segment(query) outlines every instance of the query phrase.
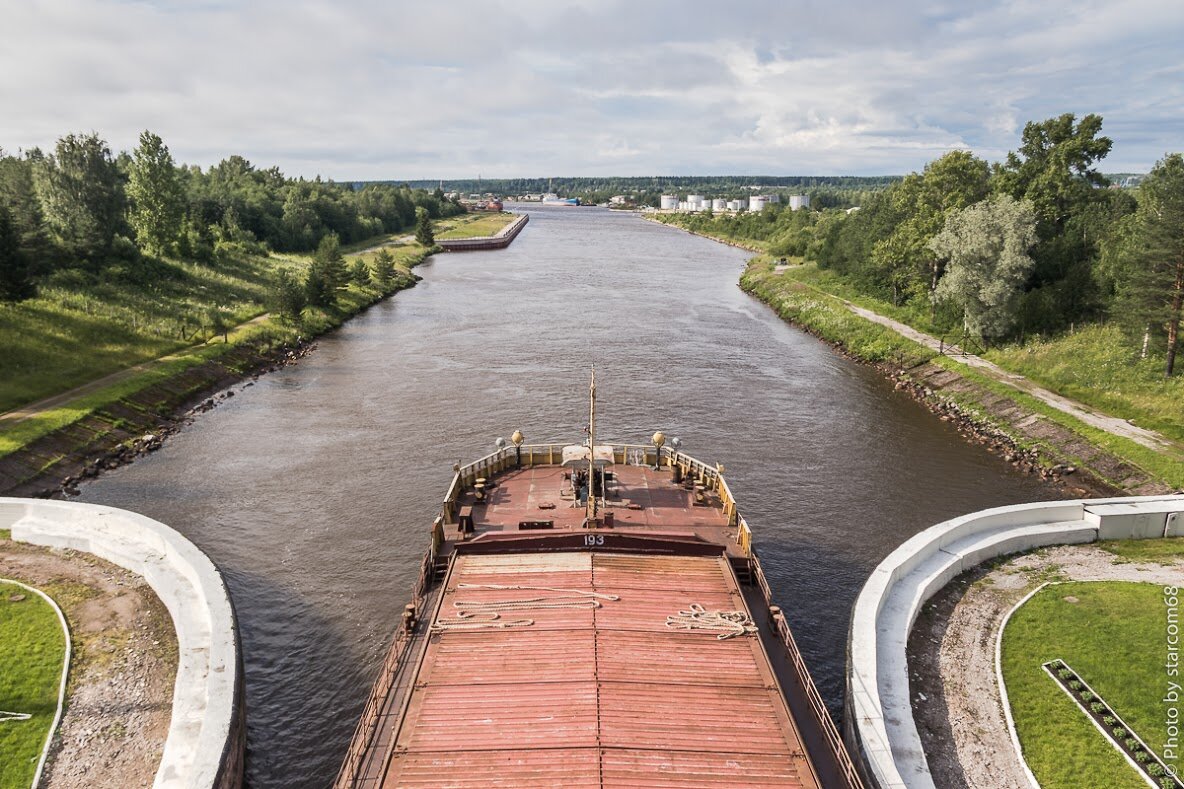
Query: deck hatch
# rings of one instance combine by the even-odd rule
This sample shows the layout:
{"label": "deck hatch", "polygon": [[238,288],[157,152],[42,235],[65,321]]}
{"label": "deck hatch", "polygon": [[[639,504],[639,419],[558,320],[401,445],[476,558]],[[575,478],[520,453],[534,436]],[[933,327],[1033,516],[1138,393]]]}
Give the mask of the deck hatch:
{"label": "deck hatch", "polygon": [[[698,602],[709,609],[747,610],[726,558],[581,553],[458,555],[447,580],[438,619],[454,620],[457,600],[507,604],[506,616],[531,620],[530,626],[443,631],[431,636],[386,772],[384,786],[754,786],[817,787],[817,782],[757,636],[718,640],[714,633],[675,631],[665,627],[665,617]],[[551,600],[578,598],[577,592],[597,595],[597,606],[545,607]]]}

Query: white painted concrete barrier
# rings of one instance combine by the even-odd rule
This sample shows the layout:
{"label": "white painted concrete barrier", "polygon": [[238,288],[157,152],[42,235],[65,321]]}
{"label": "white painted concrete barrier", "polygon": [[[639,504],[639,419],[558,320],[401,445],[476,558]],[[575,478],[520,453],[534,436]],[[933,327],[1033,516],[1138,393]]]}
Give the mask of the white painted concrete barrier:
{"label": "white painted concrete barrier", "polygon": [[990,558],[1056,544],[1083,543],[1106,539],[1184,536],[1184,495],[1095,500],[1057,501],[1008,506],[973,513],[935,525],[906,541],[877,567],[861,591],[854,608],[848,647],[847,692],[844,727],[852,756],[863,763],[868,780],[883,789],[931,789],[935,788],[912,713],[906,650],[908,635],[923,604],[957,575]]}
{"label": "white painted concrete barrier", "polygon": [[[82,503],[0,497],[0,529],[10,529],[13,540],[56,548],[67,548],[90,553],[144,577],[171,614],[177,637],[179,654],[170,727],[154,786],[200,789],[241,783],[242,727],[240,717],[238,638],[232,605],[221,575],[208,557],[178,532],[161,523],[130,511]],[[229,776],[224,766],[241,772]]]}

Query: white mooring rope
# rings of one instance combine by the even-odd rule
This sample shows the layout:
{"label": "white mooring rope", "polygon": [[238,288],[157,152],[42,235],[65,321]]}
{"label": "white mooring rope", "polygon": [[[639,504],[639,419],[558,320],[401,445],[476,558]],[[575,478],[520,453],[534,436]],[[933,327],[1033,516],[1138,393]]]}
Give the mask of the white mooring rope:
{"label": "white mooring rope", "polygon": [[505,611],[522,611],[546,609],[590,609],[602,607],[601,600],[617,601],[621,598],[617,595],[574,589],[538,586],[459,583],[457,589],[469,589],[559,592],[561,596],[549,596],[493,601],[454,600],[453,605],[458,611],[455,619],[438,619],[430,628],[432,632],[443,632],[451,630],[472,630],[488,628],[504,629],[534,625],[533,619],[502,620],[499,613]]}
{"label": "white mooring rope", "polygon": [[696,603],[690,605],[690,610],[667,616],[666,626],[671,629],[692,631],[697,630],[704,630],[717,633],[718,641],[757,632],[757,628],[745,611],[708,611],[701,605]]}
{"label": "white mooring rope", "polygon": [[496,629],[505,629],[530,626],[534,624],[534,619],[503,620],[497,612],[482,613],[483,618],[478,619],[479,614],[471,612],[462,611],[457,613],[457,618],[452,620],[440,619],[433,623],[430,629],[432,633],[456,630]]}

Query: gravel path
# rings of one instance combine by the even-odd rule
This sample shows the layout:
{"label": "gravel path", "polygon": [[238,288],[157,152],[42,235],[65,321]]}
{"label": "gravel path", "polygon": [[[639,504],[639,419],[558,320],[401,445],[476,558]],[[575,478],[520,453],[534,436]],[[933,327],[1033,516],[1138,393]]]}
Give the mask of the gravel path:
{"label": "gravel path", "polygon": [[960,349],[902,323],[847,301],[841,300],[850,311],[868,320],[887,327],[908,338],[933,350],[946,352],[952,358],[976,369],[995,380],[1029,394],[1050,406],[1074,417],[1087,424],[1111,434],[1129,439],[1146,447],[1184,459],[1184,446],[1156,432],[1139,427],[1121,419],[1090,409],[1082,404],[1038,386],[1026,377],[1009,372],[974,354],[966,353]]}
{"label": "gravel path", "polygon": [[50,789],[116,788],[147,787],[153,784],[171,719],[173,686],[177,662],[177,646],[170,616],[143,578],[87,554],[66,551],[54,551],[0,539],[0,576],[17,579],[46,591],[56,600],[68,619],[74,649],[67,694],[66,710],[51,750],[41,785]]}
{"label": "gravel path", "polygon": [[981,568],[956,579],[926,605],[909,636],[908,654],[914,714],[936,786],[946,789],[1029,789],[1030,785],[1015,752],[1007,729],[995,673],[995,642],[1004,616],[1027,593],[1044,582],[1056,580],[1093,581],[1110,580],[1139,581],[1160,584],[1180,584],[1184,579],[1184,556],[1170,566],[1128,562],[1094,545],[1053,547],[1020,556],[989,570]]}

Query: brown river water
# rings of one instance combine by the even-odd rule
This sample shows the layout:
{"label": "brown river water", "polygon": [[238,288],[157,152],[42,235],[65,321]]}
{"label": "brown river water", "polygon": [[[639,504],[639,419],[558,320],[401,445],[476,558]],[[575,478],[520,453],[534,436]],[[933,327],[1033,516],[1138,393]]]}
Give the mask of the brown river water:
{"label": "brown river water", "polygon": [[529,442],[582,440],[590,365],[597,365],[599,437],[642,444],[657,428],[682,439],[684,450],[706,462],[721,462],[754,535],[769,580],[832,712],[841,710],[845,644],[851,607],[864,580],[882,558],[912,534],[945,518],[996,505],[1053,497],[1055,493],[974,445],[868,368],[842,358],[827,346],[786,324],[736,285],[749,253],[602,208],[534,207],[527,227],[508,250],[438,256],[417,270],[425,281],[355,317],[297,365],[261,378],[171,438],[161,450],[86,486],[80,499],[130,509],[172,525],[209,554],[226,575],[240,622],[248,704],[248,779],[252,787],[325,786],[333,778],[408,594],[455,463],[492,452],[495,439],[521,429]]}

